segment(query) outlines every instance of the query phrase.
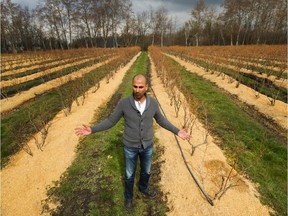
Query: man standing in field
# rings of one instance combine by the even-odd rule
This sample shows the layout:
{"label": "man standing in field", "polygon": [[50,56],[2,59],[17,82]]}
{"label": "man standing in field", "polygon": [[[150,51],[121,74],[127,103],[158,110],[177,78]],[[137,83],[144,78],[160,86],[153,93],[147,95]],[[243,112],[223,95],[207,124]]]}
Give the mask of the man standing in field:
{"label": "man standing in field", "polygon": [[133,191],[135,174],[138,156],[140,159],[140,177],[138,185],[139,191],[145,196],[149,198],[153,198],[156,196],[156,192],[148,189],[148,184],[150,176],[150,172],[153,147],[153,117],[159,125],[177,135],[184,140],[190,138],[190,135],[186,133],[184,129],[181,130],[173,125],[163,116],[155,99],[147,95],[148,86],[146,78],[142,75],[135,75],[132,81],[133,95],[130,96],[121,100],[112,114],[106,119],[94,126],[90,127],[85,125],[80,128],[76,128],[76,134],[80,136],[88,135],[97,132],[106,130],[112,127],[124,116],[124,132],[123,136],[124,144],[125,170],[125,207],[128,212],[133,211],[132,199],[133,201]]}

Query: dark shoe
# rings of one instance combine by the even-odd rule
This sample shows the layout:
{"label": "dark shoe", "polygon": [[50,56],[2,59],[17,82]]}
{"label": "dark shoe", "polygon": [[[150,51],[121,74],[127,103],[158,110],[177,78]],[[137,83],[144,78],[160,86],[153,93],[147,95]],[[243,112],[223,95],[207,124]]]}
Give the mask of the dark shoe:
{"label": "dark shoe", "polygon": [[142,194],[147,198],[155,198],[157,194],[156,191],[151,191],[147,189],[145,191],[141,191]]}
{"label": "dark shoe", "polygon": [[125,200],[125,208],[127,212],[132,212],[133,211],[133,207],[132,200]]}

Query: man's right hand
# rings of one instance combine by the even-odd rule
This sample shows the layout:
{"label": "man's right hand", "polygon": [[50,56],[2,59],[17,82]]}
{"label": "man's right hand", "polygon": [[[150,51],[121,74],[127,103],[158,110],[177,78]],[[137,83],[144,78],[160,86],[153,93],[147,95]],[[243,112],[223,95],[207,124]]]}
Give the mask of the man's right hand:
{"label": "man's right hand", "polygon": [[91,127],[85,125],[81,126],[83,127],[75,128],[75,131],[76,135],[80,136],[84,136],[89,135],[93,132],[92,131]]}

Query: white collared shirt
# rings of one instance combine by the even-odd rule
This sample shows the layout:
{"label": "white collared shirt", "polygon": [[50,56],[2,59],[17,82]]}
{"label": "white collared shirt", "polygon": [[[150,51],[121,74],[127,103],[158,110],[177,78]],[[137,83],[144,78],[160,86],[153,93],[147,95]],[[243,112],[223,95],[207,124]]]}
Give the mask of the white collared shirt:
{"label": "white collared shirt", "polygon": [[135,101],[135,105],[140,112],[141,114],[142,115],[145,109],[146,105],[146,98],[142,103],[139,101],[133,100]]}

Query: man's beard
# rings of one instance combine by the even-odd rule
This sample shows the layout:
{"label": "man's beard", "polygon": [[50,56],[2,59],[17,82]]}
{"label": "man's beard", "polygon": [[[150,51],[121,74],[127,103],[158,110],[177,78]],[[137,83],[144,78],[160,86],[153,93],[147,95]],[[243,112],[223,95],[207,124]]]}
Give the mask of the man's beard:
{"label": "man's beard", "polygon": [[134,98],[138,99],[142,99],[140,98],[144,97],[145,93],[134,93]]}

